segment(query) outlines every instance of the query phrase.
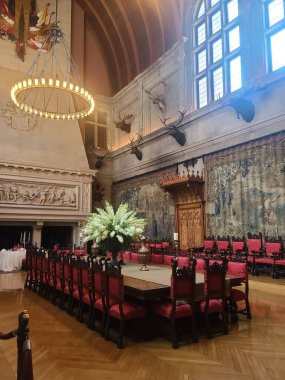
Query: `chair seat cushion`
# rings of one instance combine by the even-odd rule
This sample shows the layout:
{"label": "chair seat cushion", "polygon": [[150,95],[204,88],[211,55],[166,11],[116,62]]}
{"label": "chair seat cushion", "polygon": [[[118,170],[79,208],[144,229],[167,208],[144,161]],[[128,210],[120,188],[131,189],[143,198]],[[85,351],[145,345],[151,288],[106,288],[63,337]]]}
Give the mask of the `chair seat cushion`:
{"label": "chair seat cushion", "polygon": [[236,302],[242,301],[245,300],[246,297],[244,292],[242,290],[238,289],[232,288],[231,293],[231,299]]}
{"label": "chair seat cushion", "polygon": [[62,289],[61,283],[59,282],[57,282],[56,287],[57,290],[61,291]]}
{"label": "chair seat cushion", "polygon": [[[221,312],[223,311],[223,307],[222,300],[218,299],[211,299],[209,302],[209,307],[208,312],[210,313]],[[206,305],[206,301],[204,300],[199,303],[199,307],[198,307],[200,312],[205,313]]]}
{"label": "chair seat cushion", "polygon": [[277,260],[276,263],[278,265],[285,265],[285,260],[284,259],[282,260]]}
{"label": "chair seat cushion", "polygon": [[[172,304],[170,300],[169,302],[158,303],[158,304],[154,306],[153,311],[154,313],[164,317],[167,318],[171,318],[171,316]],[[193,315],[192,314],[192,309],[190,305],[186,303],[185,304],[179,305],[176,306],[175,314],[175,318],[180,318]]]}
{"label": "chair seat cushion", "polygon": [[274,261],[274,259],[272,258],[258,258],[254,261],[258,264],[258,263],[261,264],[268,264],[273,265]]}
{"label": "chair seat cushion", "polygon": [[74,298],[78,300],[80,299],[80,296],[79,291],[77,288],[73,293],[73,298]]}
{"label": "chair seat cushion", "polygon": [[[123,302],[122,307],[123,311],[124,319],[127,320],[144,317],[146,315],[146,311],[145,308],[139,305],[126,302]],[[109,315],[115,318],[120,319],[121,319],[120,311],[119,308],[119,304],[115,304],[109,308]]]}
{"label": "chair seat cushion", "polygon": [[88,293],[84,295],[82,300],[83,302],[84,303],[90,305],[91,304],[91,300]]}

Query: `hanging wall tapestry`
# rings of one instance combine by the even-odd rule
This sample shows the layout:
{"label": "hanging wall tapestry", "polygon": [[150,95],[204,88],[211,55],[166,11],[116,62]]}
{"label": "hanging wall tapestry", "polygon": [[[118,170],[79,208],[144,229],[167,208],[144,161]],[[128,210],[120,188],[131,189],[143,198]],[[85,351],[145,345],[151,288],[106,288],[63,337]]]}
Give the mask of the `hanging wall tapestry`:
{"label": "hanging wall tapestry", "polygon": [[206,205],[207,223],[207,234],[226,235],[245,236],[247,232],[262,233],[269,236],[285,235],[285,173],[283,169],[285,165],[285,133],[279,133],[268,138],[226,150],[222,152],[210,155],[205,158],[207,189],[207,201]]}
{"label": "hanging wall tapestry", "polygon": [[17,56],[24,62],[25,48],[27,46],[35,50],[49,51],[52,45],[51,39],[47,37],[47,32],[52,25],[51,19],[54,13],[54,12],[48,14],[48,8],[50,4],[48,2],[38,13],[36,10],[36,4],[35,0],[0,0],[0,38],[6,40],[15,41]]}
{"label": "hanging wall tapestry", "polygon": [[164,171],[154,173],[142,176],[132,180],[128,180],[115,184],[113,188],[113,196],[115,205],[117,206],[122,202],[128,203],[130,208],[137,211],[139,217],[144,218],[146,222],[145,232],[146,236],[152,240],[161,240],[161,239],[173,236],[175,221],[175,210],[169,193],[163,191],[160,187],[160,179],[167,174],[174,174],[175,170],[172,173]]}

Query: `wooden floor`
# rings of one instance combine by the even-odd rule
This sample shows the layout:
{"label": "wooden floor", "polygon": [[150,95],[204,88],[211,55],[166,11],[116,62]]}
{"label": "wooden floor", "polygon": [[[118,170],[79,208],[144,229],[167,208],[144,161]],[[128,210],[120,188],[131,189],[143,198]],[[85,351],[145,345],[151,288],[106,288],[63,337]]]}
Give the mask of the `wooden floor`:
{"label": "wooden floor", "polygon": [[[7,290],[9,288],[19,288],[26,274],[20,272],[13,274],[0,274],[0,331],[9,331],[17,326],[17,316],[19,311],[26,309],[30,312],[31,337],[35,380],[47,379],[58,380],[97,380],[120,379],[183,380],[208,379],[246,380],[255,379],[266,380],[285,379],[285,280],[273,281],[260,277],[250,281],[250,296],[253,318],[251,322],[242,317],[238,324],[230,326],[229,335],[217,337],[211,340],[203,338],[198,343],[185,345],[176,350],[171,349],[169,342],[158,338],[149,342],[134,342],[126,339],[127,348],[120,350],[110,341],[106,341],[95,332],[88,330],[86,326],[78,322],[57,307],[28,290],[19,289]],[[0,341],[0,380],[16,379],[16,340]]]}

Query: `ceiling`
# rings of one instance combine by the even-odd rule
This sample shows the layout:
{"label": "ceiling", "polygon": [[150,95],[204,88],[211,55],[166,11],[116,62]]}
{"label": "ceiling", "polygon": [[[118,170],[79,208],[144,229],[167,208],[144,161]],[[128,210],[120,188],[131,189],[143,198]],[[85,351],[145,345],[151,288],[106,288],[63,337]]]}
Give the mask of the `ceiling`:
{"label": "ceiling", "polygon": [[183,17],[186,0],[76,0],[84,11],[85,15],[85,25],[91,32],[102,55],[107,71],[112,92],[114,94],[127,85],[130,81],[147,68],[180,39],[182,35],[181,18]]}

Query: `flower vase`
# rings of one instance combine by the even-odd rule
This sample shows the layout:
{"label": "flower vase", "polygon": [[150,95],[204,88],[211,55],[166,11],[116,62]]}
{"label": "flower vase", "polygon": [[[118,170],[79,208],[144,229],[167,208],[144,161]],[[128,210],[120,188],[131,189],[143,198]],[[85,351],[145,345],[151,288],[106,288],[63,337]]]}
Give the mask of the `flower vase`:
{"label": "flower vase", "polygon": [[142,264],[140,271],[148,271],[149,269],[146,264],[149,259],[150,253],[148,249],[145,244],[147,239],[143,238],[141,240],[141,246],[138,252],[140,256],[140,261]]}

